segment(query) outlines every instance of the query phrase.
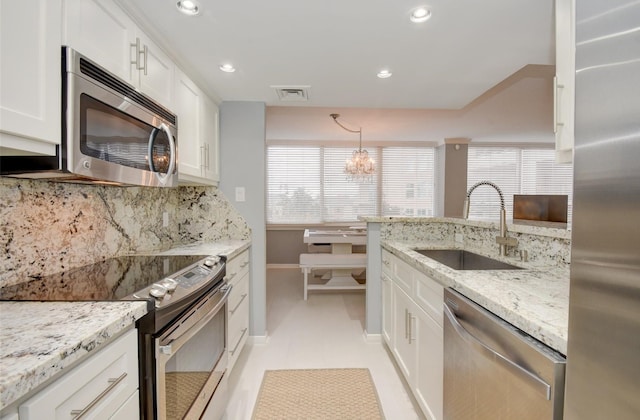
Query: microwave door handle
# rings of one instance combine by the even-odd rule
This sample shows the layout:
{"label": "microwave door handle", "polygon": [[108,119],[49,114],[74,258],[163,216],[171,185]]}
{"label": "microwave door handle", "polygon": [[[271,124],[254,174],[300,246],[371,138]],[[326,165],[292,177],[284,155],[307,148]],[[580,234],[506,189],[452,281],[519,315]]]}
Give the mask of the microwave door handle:
{"label": "microwave door handle", "polygon": [[[149,140],[148,146],[149,166],[151,171],[155,173],[158,179],[161,184],[165,184],[170,175],[172,174],[175,168],[176,160],[176,149],[175,142],[169,128],[165,123],[161,123],[159,127],[153,129],[150,135]],[[170,159],[168,171],[164,175],[156,171],[153,162],[153,147],[157,134],[160,129],[164,131],[168,137],[170,149]]]}

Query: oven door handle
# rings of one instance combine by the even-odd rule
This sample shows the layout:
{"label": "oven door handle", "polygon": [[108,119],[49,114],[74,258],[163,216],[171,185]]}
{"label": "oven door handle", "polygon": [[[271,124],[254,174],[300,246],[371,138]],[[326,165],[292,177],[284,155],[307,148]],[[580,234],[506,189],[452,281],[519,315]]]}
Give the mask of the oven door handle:
{"label": "oven door handle", "polygon": [[180,348],[197,333],[205,325],[216,316],[222,307],[226,304],[229,295],[232,289],[232,285],[226,285],[221,287],[217,293],[222,292],[224,293],[219,302],[202,318],[195,324],[185,332],[179,333],[177,331],[162,339],[166,344],[158,346],[159,353],[168,357]]}

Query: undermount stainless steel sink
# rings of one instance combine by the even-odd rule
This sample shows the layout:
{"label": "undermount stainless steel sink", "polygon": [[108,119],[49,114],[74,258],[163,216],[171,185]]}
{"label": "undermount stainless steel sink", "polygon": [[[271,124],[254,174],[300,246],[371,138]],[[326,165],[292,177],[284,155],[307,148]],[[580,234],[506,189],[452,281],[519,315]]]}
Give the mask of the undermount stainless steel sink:
{"label": "undermount stainless steel sink", "polygon": [[522,268],[487,257],[463,250],[453,249],[416,249],[415,251],[425,256],[441,263],[455,270],[517,270]]}

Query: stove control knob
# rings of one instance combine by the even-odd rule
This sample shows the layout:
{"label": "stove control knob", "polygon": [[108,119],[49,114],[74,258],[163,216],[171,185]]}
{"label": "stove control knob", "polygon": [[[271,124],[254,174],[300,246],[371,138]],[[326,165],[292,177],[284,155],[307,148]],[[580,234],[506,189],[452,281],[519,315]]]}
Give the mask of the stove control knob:
{"label": "stove control knob", "polygon": [[171,278],[167,277],[160,282],[159,285],[163,287],[170,293],[174,292],[177,287],[178,283],[177,281]]}
{"label": "stove control knob", "polygon": [[154,284],[150,290],[149,289],[149,294],[155,298],[160,299],[161,299],[166,295],[167,291],[167,289],[163,286],[159,284]]}
{"label": "stove control knob", "polygon": [[211,268],[218,264],[218,263],[220,260],[220,258],[216,256],[217,257],[211,257],[204,260],[203,265],[209,268]]}

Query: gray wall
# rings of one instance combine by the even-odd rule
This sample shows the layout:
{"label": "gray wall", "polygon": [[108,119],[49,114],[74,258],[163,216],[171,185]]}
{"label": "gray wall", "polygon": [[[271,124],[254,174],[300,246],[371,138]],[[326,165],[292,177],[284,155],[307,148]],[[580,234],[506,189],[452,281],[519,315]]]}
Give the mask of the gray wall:
{"label": "gray wall", "polygon": [[[222,102],[220,109],[220,135],[221,179],[219,188],[247,222],[251,230],[251,242],[250,327],[250,336],[266,336],[266,232],[265,209],[265,104],[261,102]],[[245,201],[236,201],[236,188],[245,188]]]}
{"label": "gray wall", "polygon": [[271,230],[267,231],[267,264],[299,264],[299,254],[308,252],[308,248],[307,244],[303,243],[304,229],[299,230]]}
{"label": "gray wall", "polygon": [[448,217],[462,217],[464,201],[466,195],[467,181],[467,168],[468,144],[459,144],[445,144],[444,185],[444,196],[443,200],[444,206],[444,211],[443,216]]}

